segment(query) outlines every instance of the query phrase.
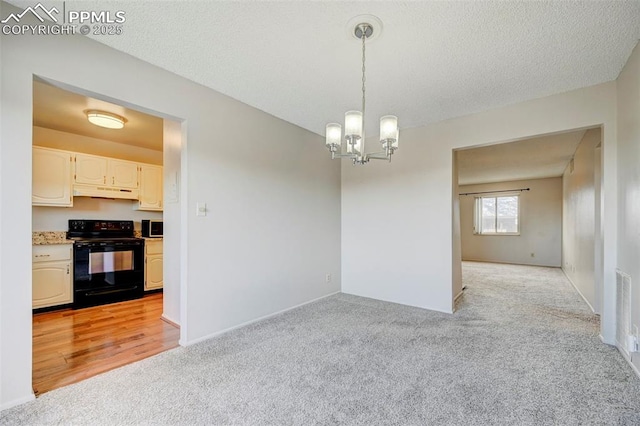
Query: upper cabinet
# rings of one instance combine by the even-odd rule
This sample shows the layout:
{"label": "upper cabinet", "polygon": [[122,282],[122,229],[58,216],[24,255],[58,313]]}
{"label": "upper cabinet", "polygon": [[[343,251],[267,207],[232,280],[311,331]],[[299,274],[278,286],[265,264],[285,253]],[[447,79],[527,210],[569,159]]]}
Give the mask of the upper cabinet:
{"label": "upper cabinet", "polygon": [[107,158],[84,154],[75,154],[75,170],[74,183],[92,185],[107,185]]}
{"label": "upper cabinet", "polygon": [[163,207],[163,168],[159,166],[144,164],[139,165],[140,171],[140,183],[138,205],[133,207],[139,210],[162,211]]}
{"label": "upper cabinet", "polygon": [[73,203],[73,196],[80,196],[135,200],[134,209],[141,210],[162,211],[163,181],[163,167],[111,158],[33,146],[33,179],[32,204],[36,206],[60,206],[71,207]]}
{"label": "upper cabinet", "polygon": [[73,206],[72,192],[72,163],[73,157],[70,152],[34,147],[33,150],[33,159],[32,204],[36,206],[52,206],[69,207]]}
{"label": "upper cabinet", "polygon": [[109,186],[121,188],[138,189],[138,164],[133,162],[122,160],[83,154],[76,154],[75,167],[75,177],[74,182],[77,184],[100,185]]}
{"label": "upper cabinet", "polygon": [[134,189],[138,188],[139,184],[138,175],[138,164],[131,162],[122,160],[110,159],[108,161],[108,165],[110,184],[116,187]]}

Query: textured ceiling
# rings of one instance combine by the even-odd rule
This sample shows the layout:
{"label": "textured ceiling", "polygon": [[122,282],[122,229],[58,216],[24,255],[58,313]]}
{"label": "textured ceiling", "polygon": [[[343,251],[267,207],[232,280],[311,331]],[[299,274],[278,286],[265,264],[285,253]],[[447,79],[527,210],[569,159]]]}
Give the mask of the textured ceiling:
{"label": "textured ceiling", "polygon": [[[85,136],[161,151],[163,147],[163,119],[107,102],[91,98],[64,90],[36,80],[33,85],[33,125]],[[97,109],[117,114],[126,118],[127,122],[123,129],[107,129],[91,124],[87,119],[84,111],[89,109]]]}
{"label": "textured ceiling", "polygon": [[527,2],[513,1],[430,2],[244,1],[176,1],[140,2],[66,1],[67,10],[124,10],[127,16],[121,36],[91,36],[101,42],[202,84],[316,133],[323,134],[326,122],[343,120],[345,111],[360,108],[360,44],[348,35],[346,25],[355,15],[372,14],[380,18],[384,27],[382,35],[370,44],[367,51],[367,134],[378,135],[377,122],[381,115],[392,113],[399,116],[400,127],[412,127],[616,79],[640,35],[640,1]]}
{"label": "textured ceiling", "polygon": [[535,179],[561,176],[577,148],[586,131],[582,130],[540,137],[514,142],[458,151],[458,176],[460,185],[464,185],[530,179]]}
{"label": "textured ceiling", "polygon": [[[603,82],[615,80],[640,36],[640,1],[517,1],[423,2],[253,1],[88,1],[66,1],[66,10],[124,10],[127,16],[122,35],[90,36],[101,42],[221,92],[283,119],[320,134],[328,121],[343,121],[344,111],[360,108],[360,45],[347,31],[347,24],[355,15],[370,14],[380,17],[384,27],[382,35],[370,43],[367,52],[367,134],[376,135],[378,117],[390,113],[399,116],[400,128],[413,127]],[[42,1],[46,5],[60,6],[61,2]]]}

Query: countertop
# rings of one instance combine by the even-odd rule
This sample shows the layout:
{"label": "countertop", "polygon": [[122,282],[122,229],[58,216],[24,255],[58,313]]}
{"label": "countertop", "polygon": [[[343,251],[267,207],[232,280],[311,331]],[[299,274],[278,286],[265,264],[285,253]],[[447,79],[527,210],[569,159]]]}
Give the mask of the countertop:
{"label": "countertop", "polygon": [[73,244],[73,241],[66,239],[66,231],[36,231],[32,233],[32,245],[52,245],[69,244]]}
{"label": "countertop", "polygon": [[[69,244],[73,244],[73,241],[66,239],[66,231],[33,231],[32,234],[32,245],[52,245]],[[158,238],[142,237],[140,231],[134,231],[134,237],[138,238],[142,238],[149,241],[163,241],[163,238]]]}

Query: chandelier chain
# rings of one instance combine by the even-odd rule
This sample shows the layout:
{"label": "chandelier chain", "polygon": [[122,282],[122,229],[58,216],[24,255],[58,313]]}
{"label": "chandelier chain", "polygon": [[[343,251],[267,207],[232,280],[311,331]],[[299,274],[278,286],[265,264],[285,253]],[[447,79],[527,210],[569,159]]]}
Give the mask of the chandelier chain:
{"label": "chandelier chain", "polygon": [[362,29],[362,88],[362,125],[363,137],[364,139],[365,109],[365,89],[366,91],[365,84],[366,80],[365,75],[365,43],[367,36],[367,31],[369,27],[366,24]]}

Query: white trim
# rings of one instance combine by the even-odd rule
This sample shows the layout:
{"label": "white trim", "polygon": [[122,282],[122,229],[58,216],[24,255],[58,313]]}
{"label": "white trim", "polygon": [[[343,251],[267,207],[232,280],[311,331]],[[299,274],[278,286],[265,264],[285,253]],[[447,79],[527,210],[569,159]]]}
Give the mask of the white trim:
{"label": "white trim", "polygon": [[10,408],[35,400],[35,394],[31,393],[30,395],[25,397],[21,398],[11,401],[5,403],[0,406],[0,411],[3,411]]}
{"label": "white trim", "polygon": [[490,263],[504,265],[513,265],[528,266],[541,267],[552,268],[556,268],[560,269],[562,267],[559,265],[550,265],[535,263],[531,263],[513,262],[493,260],[481,259],[473,259],[468,258],[462,259],[462,263],[463,262]]}
{"label": "white trim", "polygon": [[583,300],[588,306],[594,314],[597,314],[592,305],[591,304],[582,293],[574,283],[563,268],[561,268],[562,271],[565,276],[570,283]]}
{"label": "white trim", "polygon": [[474,232],[475,233],[472,235],[478,236],[519,236],[522,234],[519,232],[513,233],[501,232],[481,233]]}
{"label": "white trim", "polygon": [[161,316],[161,319],[170,324],[178,328],[180,328],[180,323],[172,319],[163,313]]}
{"label": "white trim", "polygon": [[281,314],[286,312],[303,306],[309,304],[316,302],[323,299],[334,295],[340,293],[340,290],[320,297],[273,313],[248,321],[211,334],[190,341],[178,342],[182,346],[190,346],[213,338],[229,332],[264,320]]}
{"label": "white trim", "polygon": [[640,371],[632,361],[631,359],[620,346],[616,345],[616,347],[622,356],[629,365],[636,375],[640,378]]}
{"label": "white trim", "polygon": [[443,313],[448,314],[452,314],[456,311],[452,308],[448,310],[442,309],[438,309],[433,307],[429,307],[411,304],[399,302],[391,300],[388,300],[370,296],[365,296],[355,293],[349,293],[342,290],[342,293],[359,297],[378,301],[382,302],[391,303],[399,305],[404,306],[431,311]]}

